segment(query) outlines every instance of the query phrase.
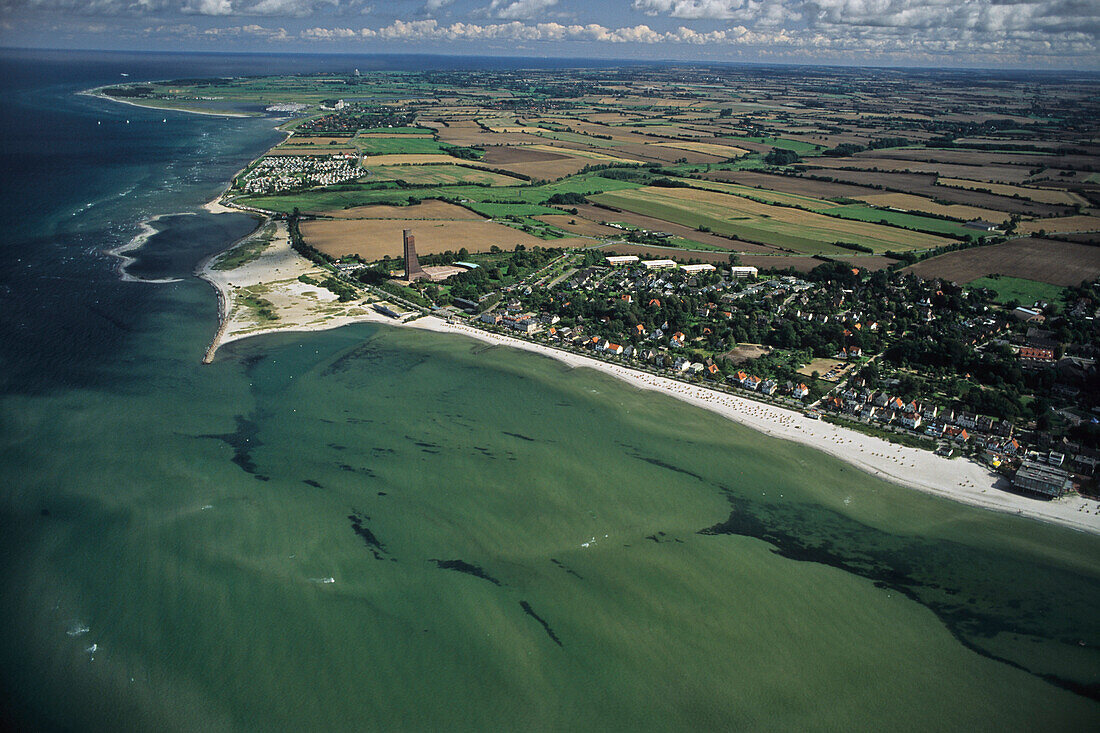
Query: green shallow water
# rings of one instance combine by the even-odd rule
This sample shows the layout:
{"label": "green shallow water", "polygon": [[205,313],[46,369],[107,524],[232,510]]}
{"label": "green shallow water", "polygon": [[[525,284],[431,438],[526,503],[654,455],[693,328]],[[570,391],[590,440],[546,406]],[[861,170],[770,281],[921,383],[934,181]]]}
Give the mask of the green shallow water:
{"label": "green shallow water", "polygon": [[92,729],[820,729],[1091,729],[1100,721],[1099,541],[1094,537],[958,505],[889,485],[815,451],[768,438],[667,398],[641,392],[602,375],[457,337],[364,326],[320,334],[265,337],[228,346],[211,367],[196,364],[212,328],[208,318],[176,319],[177,309],[210,310],[209,294],[192,283],[171,286],[175,305],[149,314],[128,351],[103,366],[100,386],[4,400],[0,481],[14,487],[3,503],[4,619],[0,645],[11,703],[26,720]]}

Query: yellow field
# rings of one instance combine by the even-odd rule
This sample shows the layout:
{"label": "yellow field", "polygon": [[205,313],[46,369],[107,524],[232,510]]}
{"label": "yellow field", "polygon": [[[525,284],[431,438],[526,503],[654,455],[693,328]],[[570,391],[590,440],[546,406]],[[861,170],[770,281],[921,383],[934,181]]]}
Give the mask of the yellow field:
{"label": "yellow field", "polygon": [[937,179],[937,185],[972,190],[985,190],[995,194],[1012,197],[1017,196],[1041,203],[1071,206],[1077,204],[1088,206],[1089,202],[1077,194],[1067,191],[992,183],[963,179],[941,177]]}
{"label": "yellow field", "polygon": [[369,261],[381,260],[386,256],[401,257],[403,253],[402,231],[407,228],[413,232],[418,254],[424,254],[457,251],[464,248],[472,252],[489,251],[493,245],[511,251],[518,243],[530,247],[545,244],[542,240],[507,226],[487,221],[428,221],[413,219],[340,219],[304,221],[300,226],[302,235],[306,242],[322,252],[335,257],[341,257],[356,254]]}
{"label": "yellow field", "polygon": [[905,211],[920,212],[941,216],[945,216],[962,221],[982,219],[996,223],[1003,223],[1010,218],[1009,213],[964,205],[948,205],[940,204],[928,198],[911,194],[889,193],[855,197],[873,206],[901,209]]}
{"label": "yellow field", "polygon": [[686,141],[677,141],[675,142],[662,142],[648,143],[651,145],[681,149],[720,157],[729,158],[737,157],[748,154],[748,151],[738,147],[709,143]]}
{"label": "yellow field", "polygon": [[1041,219],[1018,222],[1017,232],[1024,234],[1036,234],[1041,230],[1052,233],[1067,233],[1100,231],[1100,216],[1073,216]]}

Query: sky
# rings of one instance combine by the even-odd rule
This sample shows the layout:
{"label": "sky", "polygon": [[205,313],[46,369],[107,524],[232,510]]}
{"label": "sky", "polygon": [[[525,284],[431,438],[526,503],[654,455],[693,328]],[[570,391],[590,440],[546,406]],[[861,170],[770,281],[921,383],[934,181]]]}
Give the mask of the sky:
{"label": "sky", "polygon": [[1100,70],[1100,0],[629,0],[0,0],[0,46],[12,47],[249,52],[398,53],[815,64]]}

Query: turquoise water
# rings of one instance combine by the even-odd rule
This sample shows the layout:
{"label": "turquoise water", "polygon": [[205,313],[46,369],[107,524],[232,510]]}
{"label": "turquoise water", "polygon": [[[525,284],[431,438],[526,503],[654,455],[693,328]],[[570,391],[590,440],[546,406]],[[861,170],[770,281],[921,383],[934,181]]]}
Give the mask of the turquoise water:
{"label": "turquoise water", "polygon": [[[760,435],[655,394],[550,360],[457,337],[359,325],[316,335],[276,335],[229,344],[209,367],[198,362],[217,324],[213,291],[188,275],[191,260],[232,240],[247,218],[193,216],[168,218],[132,270],[149,277],[181,277],[172,284],[121,283],[102,248],[126,241],[147,215],[192,210],[271,137],[270,122],[157,117],[94,163],[97,204],[74,216],[68,199],[38,202],[49,213],[8,239],[0,327],[0,704],[5,720],[29,729],[1094,729],[1100,720],[1100,539],[1046,525],[957,505],[879,481],[817,452]],[[119,112],[81,99],[62,109],[89,147],[104,146],[90,120]],[[41,99],[69,99],[42,86],[11,93],[25,110]],[[156,184],[137,203],[122,195],[136,170]],[[170,151],[175,170],[196,170],[193,181],[165,172],[161,164]],[[167,151],[155,124],[170,124],[174,136]],[[92,197],[93,187],[74,189],[73,202]]]}

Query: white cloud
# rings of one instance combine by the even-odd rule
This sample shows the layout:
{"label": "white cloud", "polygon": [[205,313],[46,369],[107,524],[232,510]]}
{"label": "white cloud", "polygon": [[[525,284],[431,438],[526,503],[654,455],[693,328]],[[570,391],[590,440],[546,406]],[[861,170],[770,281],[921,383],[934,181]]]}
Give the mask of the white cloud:
{"label": "white cloud", "polygon": [[[314,0],[260,0],[254,4],[243,8],[241,13],[251,15],[285,16],[302,17],[312,14],[319,3]],[[337,6],[338,0],[325,0],[323,4]]]}
{"label": "white cloud", "polygon": [[557,4],[559,0],[493,0],[487,9],[488,13],[502,19],[531,19]]}
{"label": "white cloud", "polygon": [[225,16],[233,14],[233,9],[230,0],[192,0],[192,2],[184,6],[179,10],[186,14],[193,14],[215,16]]}

